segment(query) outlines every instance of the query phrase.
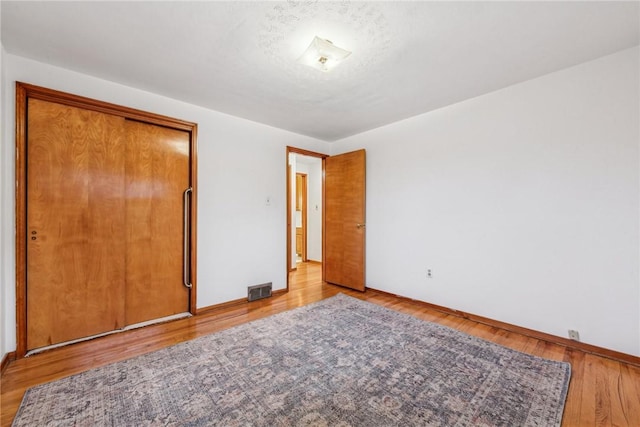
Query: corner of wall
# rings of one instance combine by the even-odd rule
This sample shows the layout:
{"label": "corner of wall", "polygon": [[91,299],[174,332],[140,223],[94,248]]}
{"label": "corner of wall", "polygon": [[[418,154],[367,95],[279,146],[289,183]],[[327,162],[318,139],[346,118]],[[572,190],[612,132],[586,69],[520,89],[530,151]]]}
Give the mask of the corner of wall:
{"label": "corner of wall", "polygon": [[[5,239],[6,235],[4,226],[6,217],[3,201],[7,195],[5,192],[5,180],[2,172],[0,175],[0,270],[3,274],[0,278],[0,301],[6,301],[5,294],[5,288],[8,282],[4,278],[5,267],[5,248],[6,244]],[[0,38],[0,122],[7,123],[4,119],[5,107],[5,78],[4,55],[4,49]],[[5,341],[5,328],[8,322],[5,321],[4,305],[0,303],[0,360],[4,357],[7,352],[7,347]],[[4,148],[6,141],[0,132],[0,164],[5,163]],[[1,17],[1,1],[0,3],[0,19]],[[3,172],[6,168],[2,167]]]}
{"label": "corner of wall", "polygon": [[[580,329],[583,342],[636,356],[640,355],[640,150],[639,47],[634,47],[453,105],[334,142],[332,155],[365,147],[367,154],[367,285],[383,291],[472,313],[562,337],[571,329]],[[435,268],[435,276],[426,283],[425,267]],[[410,232],[402,227],[412,223]]]}

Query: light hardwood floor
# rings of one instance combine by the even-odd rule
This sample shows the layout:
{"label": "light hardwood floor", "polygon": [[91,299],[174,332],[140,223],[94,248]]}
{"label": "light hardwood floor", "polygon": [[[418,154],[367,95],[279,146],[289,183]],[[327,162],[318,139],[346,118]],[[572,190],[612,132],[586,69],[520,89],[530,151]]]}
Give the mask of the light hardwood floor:
{"label": "light hardwood floor", "polygon": [[289,293],[262,300],[218,309],[190,318],[121,333],[53,350],[11,363],[1,378],[1,426],[10,426],[26,388],[148,352],[323,299],[340,292],[430,321],[442,324],[523,352],[551,359],[569,361],[572,366],[572,374],[562,426],[640,426],[640,368],[575,350],[437,311],[420,304],[370,290],[361,293],[322,283],[320,265],[303,262],[292,275]]}

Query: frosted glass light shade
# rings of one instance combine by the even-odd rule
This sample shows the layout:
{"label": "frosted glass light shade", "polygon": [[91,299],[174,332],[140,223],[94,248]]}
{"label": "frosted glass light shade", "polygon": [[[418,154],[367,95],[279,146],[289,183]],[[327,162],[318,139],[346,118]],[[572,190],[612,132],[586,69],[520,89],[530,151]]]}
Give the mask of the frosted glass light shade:
{"label": "frosted glass light shade", "polygon": [[298,62],[309,66],[324,72],[328,72],[351,54],[351,52],[333,45],[333,43],[327,40],[315,36],[314,39],[306,50],[298,60]]}

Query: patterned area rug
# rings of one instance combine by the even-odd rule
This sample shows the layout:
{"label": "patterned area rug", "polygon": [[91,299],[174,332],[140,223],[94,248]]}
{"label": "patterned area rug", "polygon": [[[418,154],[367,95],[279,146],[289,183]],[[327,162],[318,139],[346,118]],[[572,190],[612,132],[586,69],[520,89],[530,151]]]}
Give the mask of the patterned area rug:
{"label": "patterned area rug", "polygon": [[14,420],[14,426],[59,425],[97,426],[209,426],[510,426],[560,426],[570,374],[570,364],[547,360],[514,351],[451,329],[343,295],[339,296],[144,355],[29,389]]}

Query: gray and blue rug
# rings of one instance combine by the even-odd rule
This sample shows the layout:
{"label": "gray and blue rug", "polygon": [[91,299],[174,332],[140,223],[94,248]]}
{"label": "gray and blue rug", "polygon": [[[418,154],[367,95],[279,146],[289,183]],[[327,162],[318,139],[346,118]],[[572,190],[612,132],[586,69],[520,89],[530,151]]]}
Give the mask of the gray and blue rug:
{"label": "gray and blue rug", "polygon": [[207,336],[29,389],[14,420],[14,426],[301,426],[560,426],[570,374],[570,365],[523,354],[440,325],[431,323],[344,295],[338,296]]}

